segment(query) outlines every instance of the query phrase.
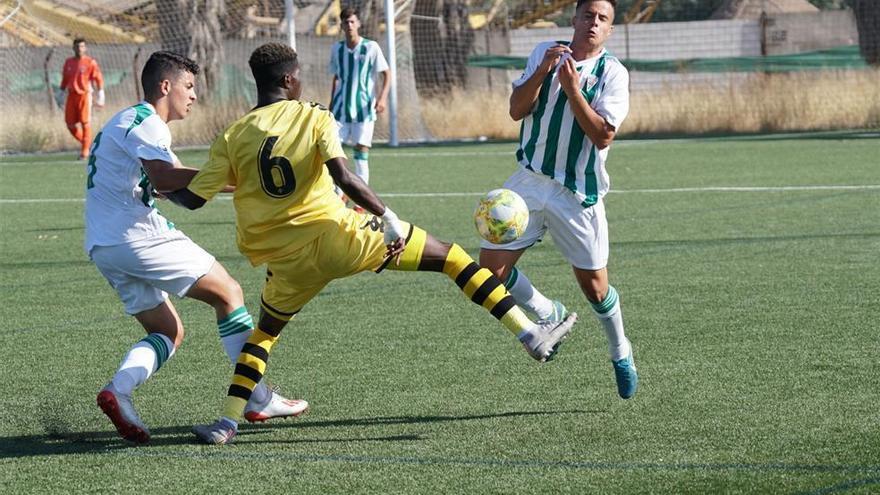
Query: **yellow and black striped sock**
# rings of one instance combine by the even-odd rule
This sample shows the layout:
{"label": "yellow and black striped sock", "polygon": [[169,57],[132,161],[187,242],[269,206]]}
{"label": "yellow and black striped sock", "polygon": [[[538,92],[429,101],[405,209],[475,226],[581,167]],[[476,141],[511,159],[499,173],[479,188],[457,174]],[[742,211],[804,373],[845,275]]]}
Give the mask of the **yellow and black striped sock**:
{"label": "yellow and black striped sock", "polygon": [[457,244],[452,244],[443,266],[442,271],[454,281],[464,293],[475,303],[485,308],[510,331],[517,336],[524,330],[532,326],[532,322],[516,304],[513,298],[506,289],[501,281],[489,270],[481,267]]}
{"label": "yellow and black striped sock", "polygon": [[443,263],[421,259],[427,240],[427,234],[423,229],[411,225],[407,236],[405,249],[396,262],[387,261],[380,269],[387,269],[406,271],[441,271],[451,278],[471,300],[485,308],[517,337],[523,330],[533,327],[533,323],[517,305],[500,280],[487,269],[481,267],[457,244],[453,243]]}
{"label": "yellow and black striped sock", "polygon": [[261,380],[265,372],[269,355],[272,347],[278,339],[278,335],[266,331],[257,327],[244,345],[238,357],[232,382],[228,390],[227,396],[223,403],[222,416],[236,421],[240,419],[255,387]]}

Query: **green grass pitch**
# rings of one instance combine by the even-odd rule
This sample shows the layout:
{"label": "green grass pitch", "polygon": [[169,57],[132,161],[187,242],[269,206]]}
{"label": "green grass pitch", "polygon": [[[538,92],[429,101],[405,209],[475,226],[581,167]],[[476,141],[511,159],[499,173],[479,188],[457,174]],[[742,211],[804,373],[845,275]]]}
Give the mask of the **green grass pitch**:
{"label": "green grass pitch", "polygon": [[[606,199],[611,235],[610,281],[618,288],[640,375],[640,392],[630,401],[617,398],[604,336],[551,239],[531,249],[519,265],[545,293],[580,313],[581,319],[555,361],[539,366],[501,325],[471,302],[444,275],[415,273],[364,274],[332,283],[287,327],[273,351],[267,376],[290,396],[310,400],[311,413],[297,420],[244,427],[235,444],[220,449],[196,444],[189,427],[216,418],[232,371],[220,347],[211,309],[195,301],[176,301],[188,334],[176,356],[135,395],[135,403],[154,436],[152,444],[136,448],[122,442],[95,404],[95,395],[111,376],[124,353],[143,333],[82,251],[85,165],[62,155],[2,157],[0,168],[0,492],[7,493],[343,493],[877,493],[880,489],[880,222],[880,182],[877,137],[833,134],[753,138],[617,142],[609,156],[613,191]],[[479,247],[471,216],[478,195],[501,184],[514,168],[512,143],[372,150],[372,185],[400,216],[476,255]],[[250,310],[257,310],[264,270],[252,268],[235,249],[232,201],[218,200],[193,213],[163,202],[160,209],[182,230],[216,256],[242,284]],[[181,151],[184,163],[201,164],[205,150]]]}

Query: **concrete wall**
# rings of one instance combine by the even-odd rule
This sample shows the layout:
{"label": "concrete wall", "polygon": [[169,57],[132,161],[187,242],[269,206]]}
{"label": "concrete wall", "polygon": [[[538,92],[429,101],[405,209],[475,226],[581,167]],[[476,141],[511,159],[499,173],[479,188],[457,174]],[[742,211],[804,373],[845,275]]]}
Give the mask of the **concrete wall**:
{"label": "concrete wall", "polygon": [[[627,25],[617,25],[608,43],[608,50],[620,58],[628,58],[650,60],[751,56],[760,55],[762,36],[760,22],[756,20],[712,20],[708,21],[657,23]],[[854,17],[850,10],[813,13],[783,14],[768,17],[766,29],[767,54],[788,54],[846,45],[857,44],[858,38]],[[551,28],[547,29],[522,29],[510,31],[510,55],[526,56],[538,42],[549,40],[571,40],[573,28]]]}
{"label": "concrete wall", "polygon": [[[747,20],[719,21],[680,22],[628,25],[617,25],[607,44],[608,50],[621,59],[637,59],[654,60],[721,57],[755,55],[760,55],[760,27],[756,22]],[[553,28],[549,29],[521,29],[510,32],[510,55],[527,56],[538,42],[550,40],[570,40],[573,34],[573,28]]]}
{"label": "concrete wall", "polygon": [[768,19],[766,30],[768,54],[787,54],[818,50],[837,46],[858,44],[858,34],[853,13],[849,9],[840,11],[821,11],[816,14],[784,14],[776,15]]}
{"label": "concrete wall", "polygon": [[[758,20],[711,20],[707,21],[617,25],[607,44],[608,51],[622,59],[660,60],[749,56],[760,56],[762,49],[762,27]],[[859,43],[853,12],[844,10],[813,13],[783,14],[768,17],[763,36],[767,54],[791,54]],[[641,72],[631,74],[633,91],[648,90],[661,86],[681,84],[711,84],[726,86],[742,81],[749,74],[720,74],[698,73],[686,74]],[[550,40],[571,40],[573,28],[551,28],[547,29],[520,29],[509,32],[509,54],[516,56],[527,56],[538,42]],[[506,77],[511,80],[518,76],[517,72],[507,71]]]}

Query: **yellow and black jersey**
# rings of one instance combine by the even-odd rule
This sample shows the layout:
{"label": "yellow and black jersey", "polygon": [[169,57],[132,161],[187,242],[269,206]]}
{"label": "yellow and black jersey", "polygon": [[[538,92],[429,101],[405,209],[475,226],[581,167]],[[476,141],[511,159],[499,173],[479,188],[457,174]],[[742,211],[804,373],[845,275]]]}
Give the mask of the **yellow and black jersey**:
{"label": "yellow and black jersey", "polygon": [[189,185],[189,190],[208,201],[227,184],[235,185],[234,200],[237,222],[237,241],[240,250],[255,266],[271,260],[278,260],[300,248],[328,230],[336,228],[345,208],[333,191],[333,182],[324,164],[327,160],[345,156],[337,134],[337,125],[331,113],[317,104],[292,100],[284,100],[253,110],[229,126],[214,142],[210,150],[209,160]]}

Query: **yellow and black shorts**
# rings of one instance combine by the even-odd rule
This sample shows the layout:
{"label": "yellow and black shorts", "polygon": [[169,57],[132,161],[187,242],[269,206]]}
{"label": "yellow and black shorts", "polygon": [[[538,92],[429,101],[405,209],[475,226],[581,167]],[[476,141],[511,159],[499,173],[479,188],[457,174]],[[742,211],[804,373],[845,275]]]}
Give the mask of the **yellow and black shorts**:
{"label": "yellow and black shorts", "polygon": [[261,305],[264,310],[276,318],[288,321],[332,280],[347,277],[368,270],[379,272],[386,268],[400,270],[417,270],[427,237],[426,231],[408,223],[400,221],[407,234],[407,247],[401,255],[399,264],[385,256],[387,250],[384,240],[384,224],[380,218],[368,213],[358,213],[353,210],[346,210],[336,229],[327,232],[282,260],[270,261],[267,268],[267,277],[262,296]]}

